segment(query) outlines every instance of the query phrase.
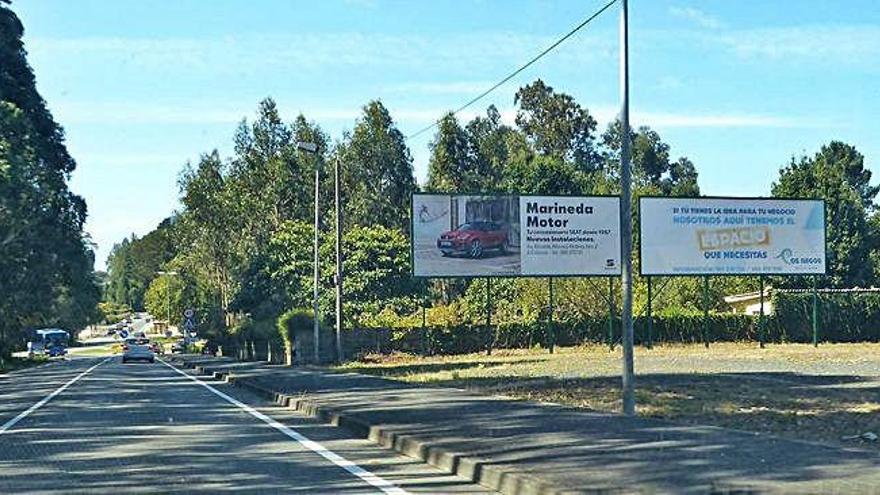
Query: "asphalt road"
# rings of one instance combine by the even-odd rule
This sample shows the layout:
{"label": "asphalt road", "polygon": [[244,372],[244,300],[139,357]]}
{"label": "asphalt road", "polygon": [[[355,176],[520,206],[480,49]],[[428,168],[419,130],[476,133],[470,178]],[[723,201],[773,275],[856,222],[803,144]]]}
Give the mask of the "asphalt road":
{"label": "asphalt road", "polygon": [[0,493],[289,493],[486,493],[485,489],[404,456],[378,447],[366,440],[352,438],[346,430],[326,425],[267,403],[237,388],[219,382],[205,381],[213,390],[161,363],[121,365],[118,357],[56,361],[49,365],[0,376]]}

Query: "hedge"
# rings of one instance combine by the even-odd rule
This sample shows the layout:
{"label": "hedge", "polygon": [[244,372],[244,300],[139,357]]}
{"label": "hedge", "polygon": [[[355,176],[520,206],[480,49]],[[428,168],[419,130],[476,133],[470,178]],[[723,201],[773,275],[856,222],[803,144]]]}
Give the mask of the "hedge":
{"label": "hedge", "polygon": [[[818,293],[818,329],[820,341],[841,342],[880,342],[880,293]],[[774,307],[774,324],[779,330],[784,340],[795,342],[807,342],[812,340],[812,317],[813,297],[811,293],[784,293],[776,292],[772,298]]]}
{"label": "hedge", "polygon": [[[502,322],[491,327],[470,324],[439,326],[395,328],[359,328],[346,331],[343,337],[347,357],[370,352],[386,353],[395,351],[426,355],[471,353],[496,348],[525,348],[549,345],[551,337],[549,322],[520,323]],[[847,294],[835,293],[819,295],[819,340],[825,342],[880,342],[880,293]],[[701,313],[693,314],[662,314],[653,316],[651,340],[657,343],[703,343],[705,327],[709,342],[736,341],[757,341],[759,337],[759,316],[712,312],[706,320]],[[807,343],[812,341],[812,293],[783,293],[777,292],[771,297],[775,314],[764,316],[764,341],[772,343],[788,342]],[[557,321],[553,323],[555,345],[566,346],[608,342],[608,317],[594,317],[585,319]],[[289,328],[296,319],[299,325],[311,324],[308,310],[293,310],[279,319],[279,328]],[[634,320],[636,345],[648,342],[648,319],[642,315]],[[619,344],[621,323],[619,317],[612,321],[614,342]]]}

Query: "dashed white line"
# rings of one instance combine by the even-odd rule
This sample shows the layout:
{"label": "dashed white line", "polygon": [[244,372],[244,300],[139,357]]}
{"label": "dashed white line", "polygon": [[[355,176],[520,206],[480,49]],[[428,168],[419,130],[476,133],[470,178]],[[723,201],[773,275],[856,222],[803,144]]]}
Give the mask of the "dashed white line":
{"label": "dashed white line", "polygon": [[160,359],[159,361],[178,373],[200,385],[219,397],[241,409],[292,439],[307,449],[312,451],[376,488],[389,495],[411,495],[407,491],[380,477],[328,449],[319,443],[314,441],[236,399],[224,393],[195,377]]}
{"label": "dashed white line", "polygon": [[7,422],[0,427],[0,435],[5,434],[20,421],[30,414],[43,406],[76,382],[99,366],[111,359],[113,357],[108,357],[89,368],[75,377],[29,408]]}

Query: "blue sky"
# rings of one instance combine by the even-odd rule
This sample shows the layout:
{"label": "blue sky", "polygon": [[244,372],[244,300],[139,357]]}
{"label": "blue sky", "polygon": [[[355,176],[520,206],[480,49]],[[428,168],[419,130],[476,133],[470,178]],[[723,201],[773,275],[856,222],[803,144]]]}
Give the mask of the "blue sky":
{"label": "blue sky", "polygon": [[[380,97],[405,133],[411,133],[484,90],[603,5],[604,1],[495,0],[419,1],[346,0],[314,2],[282,0],[182,0],[159,2],[136,0],[16,0],[12,7],[25,24],[25,42],[41,94],[67,133],[68,146],[78,163],[71,187],[89,203],[88,230],[98,246],[97,267],[102,268],[111,245],[130,233],[146,234],[178,206],[177,175],[185,163],[215,148],[228,155],[236,122],[252,115],[258,101],[268,95],[276,99],[286,120],[301,112],[321,125],[335,139],[353,126],[362,104]],[[634,123],[651,125],[671,144],[673,156],[686,155],[696,163],[702,192],[720,195],[766,195],[779,170],[793,155],[812,153],[832,138],[856,144],[873,170],[880,155],[876,118],[880,111],[880,12],[875,1],[631,0],[631,105]],[[616,5],[547,57],[463,115],[467,119],[493,102],[510,122],[513,117],[513,95],[518,87],[539,77],[558,90],[572,94],[597,117],[602,127],[614,116],[618,103],[618,11]],[[410,141],[418,180],[425,180],[430,133]]]}

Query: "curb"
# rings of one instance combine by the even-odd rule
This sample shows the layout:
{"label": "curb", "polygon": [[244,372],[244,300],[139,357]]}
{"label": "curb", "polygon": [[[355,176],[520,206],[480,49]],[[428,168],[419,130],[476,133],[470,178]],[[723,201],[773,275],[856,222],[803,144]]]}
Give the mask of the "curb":
{"label": "curb", "polygon": [[494,465],[490,460],[436,446],[413,435],[401,434],[389,430],[378,424],[372,424],[353,415],[322,405],[315,401],[278,392],[245,378],[236,377],[233,373],[214,370],[211,366],[191,363],[181,360],[174,360],[181,366],[250,391],[280,406],[288,408],[337,427],[341,427],[380,446],[419,460],[444,471],[464,478],[506,495],[540,495],[611,494],[634,493],[632,489],[616,487],[601,487],[570,489],[566,488],[560,489],[546,481],[513,469]]}

